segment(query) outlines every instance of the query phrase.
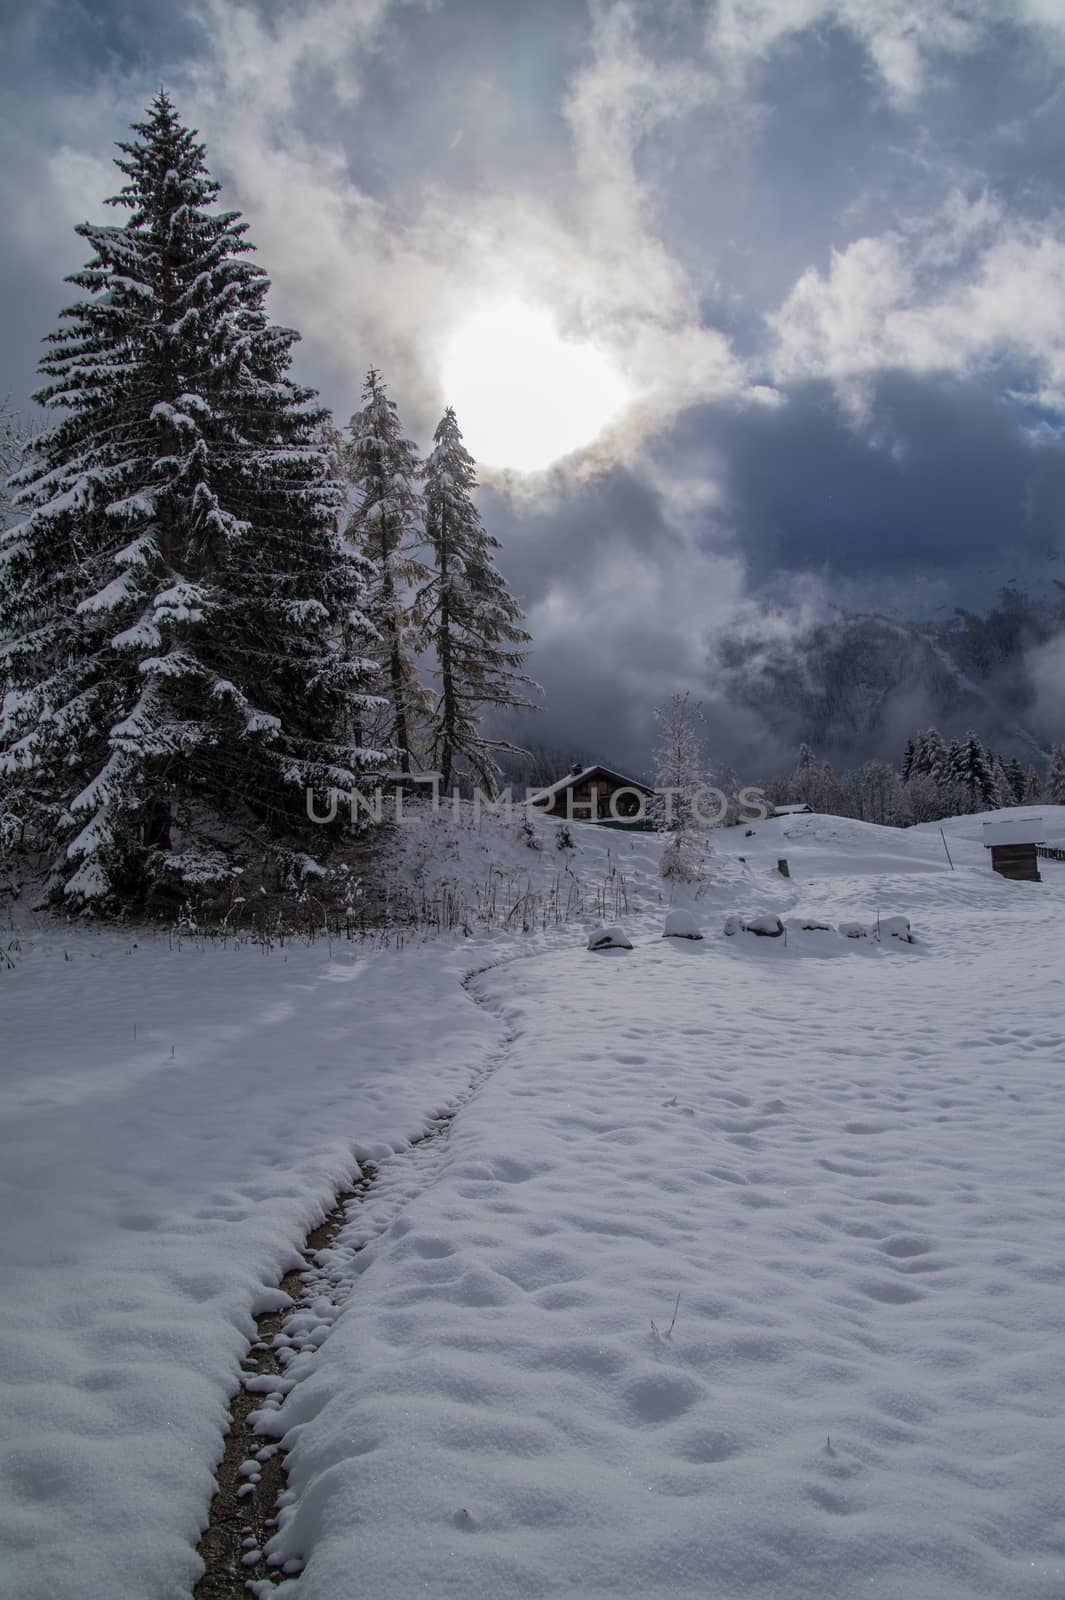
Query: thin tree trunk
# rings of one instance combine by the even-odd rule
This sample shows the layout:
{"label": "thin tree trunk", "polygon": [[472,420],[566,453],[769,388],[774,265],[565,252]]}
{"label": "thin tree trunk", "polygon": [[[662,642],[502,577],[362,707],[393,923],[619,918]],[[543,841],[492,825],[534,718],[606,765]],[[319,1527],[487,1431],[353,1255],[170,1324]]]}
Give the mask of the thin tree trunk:
{"label": "thin tree trunk", "polygon": [[395,592],[390,553],[387,547],[387,532],[382,526],[381,537],[382,590],[384,601],[384,629],[388,647],[389,673],[394,712],[393,719],[393,738],[399,749],[400,770],[408,774],[411,767],[405,699],[406,686],[404,676],[399,631],[395,608]]}
{"label": "thin tree trunk", "polygon": [[439,543],[440,597],[440,618],[437,636],[437,650],[442,682],[443,740],[441,750],[442,791],[446,793],[450,786],[454,747],[456,712],[451,652],[447,548],[446,541],[447,535],[442,516]]}

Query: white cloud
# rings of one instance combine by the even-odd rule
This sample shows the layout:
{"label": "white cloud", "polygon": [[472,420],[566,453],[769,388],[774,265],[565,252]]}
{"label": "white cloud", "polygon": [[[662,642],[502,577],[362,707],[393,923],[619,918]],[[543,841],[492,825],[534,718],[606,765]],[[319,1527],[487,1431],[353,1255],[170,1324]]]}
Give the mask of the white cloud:
{"label": "white cloud", "polygon": [[1027,25],[1036,31],[1042,43],[1058,50],[1065,46],[1065,7],[1060,0],[722,0],[710,15],[706,44],[722,75],[734,84],[745,82],[752,69],[809,30],[836,28],[849,34],[862,48],[889,97],[901,107],[913,101],[929,83],[937,65],[944,57],[966,55],[986,41],[989,30],[998,24]]}
{"label": "white cloud", "polygon": [[883,368],[969,376],[1003,359],[1030,372],[1032,394],[1048,405],[1065,408],[1065,218],[1054,217],[1038,222],[1012,215],[984,196],[969,204],[957,195],[943,211],[880,235],[864,237],[833,253],[827,271],[810,268],[800,278],[781,308],[767,319],[775,342],[770,366],[779,383],[819,377],[833,379],[854,407],[861,408],[869,378]]}
{"label": "white cloud", "polygon": [[[697,293],[659,236],[653,204],[635,175],[635,154],[641,140],[665,121],[681,116],[708,92],[708,77],[688,64],[660,67],[641,54],[632,5],[593,5],[589,63],[571,82],[563,111],[573,135],[573,186],[553,199],[515,183],[460,194],[438,177],[411,188],[403,208],[367,196],[352,176],[344,138],[312,133],[322,102],[357,102],[387,21],[405,0],[310,0],[267,19],[257,7],[228,0],[198,0],[204,47],[191,64],[164,76],[182,114],[206,139],[211,168],[224,182],[223,202],[241,209],[273,283],[272,312],[304,334],[305,355],[345,411],[356,407],[364,371],[371,362],[382,368],[412,427],[424,434],[433,425],[445,399],[440,386],[440,357],[462,316],[479,303],[516,297],[550,312],[565,337],[602,347],[621,369],[638,401],[586,462],[603,462],[694,400],[745,393],[747,376],[724,334],[702,325]],[[50,164],[54,200],[64,213],[99,215],[95,200],[115,187],[103,157],[117,104],[136,117],[158,85],[159,66],[150,74],[102,84],[83,103],[77,121],[86,155],[72,141]]]}
{"label": "white cloud", "polygon": [[[700,108],[718,106],[721,127],[753,112],[745,88],[751,67],[809,29],[839,25],[861,42],[881,79],[900,100],[917,93],[934,58],[971,49],[1002,10],[989,0],[722,0],[712,13],[705,53],[681,58],[663,28],[653,57],[642,43],[648,12],[634,0],[591,0],[587,58],[560,106],[572,138],[572,184],[552,197],[515,179],[461,193],[445,180],[446,161],[401,201],[372,199],[354,180],[345,141],[350,119],[338,116],[336,137],[321,133],[321,107],[357,100],[391,18],[414,23],[421,0],[302,0],[267,19],[258,7],[235,0],[198,0],[204,48],[182,71],[108,77],[83,96],[67,96],[60,109],[65,146],[50,164],[51,191],[18,208],[12,225],[31,235],[44,215],[101,215],[96,201],[115,186],[104,159],[119,107],[136,116],[164,75],[184,115],[200,127],[227,201],[243,210],[274,285],[272,310],[306,337],[304,364],[319,373],[342,413],[355,406],[364,369],[379,364],[414,428],[425,434],[441,409],[440,357],[462,316],[475,304],[517,298],[549,311],[565,337],[605,349],[640,399],[586,458],[587,467],[616,458],[693,402],[727,398],[743,403],[780,398],[754,380],[722,330],[704,324],[700,300],[712,283],[712,261],[700,260],[698,286],[666,242],[656,197],[638,174],[640,145]],[[824,373],[853,388],[878,365],[963,369],[1004,349],[1035,355],[1049,396],[1065,385],[1060,335],[1061,236],[1002,219],[986,204],[958,205],[947,222],[903,224],[838,251],[826,272],[807,271],[772,321],[774,379]],[[1012,0],[1008,16],[1027,20],[1041,38],[1065,38],[1063,0]],[[446,127],[441,138],[452,145],[463,130]]]}

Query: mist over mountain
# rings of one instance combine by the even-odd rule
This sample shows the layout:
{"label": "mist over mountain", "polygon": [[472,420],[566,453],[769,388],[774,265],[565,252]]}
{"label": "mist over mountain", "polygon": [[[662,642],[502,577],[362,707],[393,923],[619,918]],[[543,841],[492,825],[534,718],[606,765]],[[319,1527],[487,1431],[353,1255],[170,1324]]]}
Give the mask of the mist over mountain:
{"label": "mist over mountain", "polygon": [[715,641],[712,652],[710,729],[727,758],[753,777],[788,768],[800,741],[814,746],[820,756],[844,770],[874,756],[897,761],[908,734],[934,724],[950,739],[973,727],[993,747],[1040,765],[1061,736],[1065,717],[1065,585],[1056,581],[1050,594],[1035,599],[1012,585],[1003,589],[996,604],[983,614],[959,608],[947,619],[914,621],[873,613],[846,613],[766,641],[746,627],[725,630]]}

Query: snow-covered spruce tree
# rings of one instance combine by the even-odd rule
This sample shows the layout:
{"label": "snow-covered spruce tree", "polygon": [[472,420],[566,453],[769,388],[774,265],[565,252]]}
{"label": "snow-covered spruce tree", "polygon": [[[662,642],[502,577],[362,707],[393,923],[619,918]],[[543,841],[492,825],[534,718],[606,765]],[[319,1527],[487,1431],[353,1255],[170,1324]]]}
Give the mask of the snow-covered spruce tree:
{"label": "snow-covered spruce tree", "polygon": [[1042,793],[1043,800],[1050,804],[1065,805],[1065,744],[1059,744],[1053,748]]}
{"label": "snow-covered spruce tree", "polygon": [[430,709],[431,698],[418,679],[416,663],[416,632],[407,604],[414,591],[429,578],[429,569],[417,556],[418,545],[424,541],[422,497],[418,485],[422,470],[414,444],[402,435],[395,403],[388,398],[379,373],[371,368],[364,383],[363,408],[352,416],[344,456],[345,475],[357,499],[346,530],[347,537],[369,562],[372,578],[364,606],[381,639],[379,651],[388,701],[377,738],[384,746],[395,749],[402,771],[409,771],[417,742],[416,730]]}
{"label": "snow-covered spruce tree", "polygon": [[949,782],[949,751],[944,739],[937,729],[931,727],[916,736],[909,770],[906,774],[907,779],[912,776],[927,776],[938,786],[942,787]]}
{"label": "snow-covered spruce tree", "polygon": [[[3,746],[5,726],[14,726],[21,698],[12,675],[12,655],[4,646],[13,643],[14,631],[18,628],[17,565],[0,532],[0,750]],[[40,842],[30,831],[35,807],[32,783],[25,774],[4,773],[0,764],[0,862],[10,853],[36,847]],[[0,405],[0,530],[8,528],[18,517],[13,479],[28,458],[32,440],[30,432],[8,404]]]}
{"label": "snow-covered spruce tree", "polygon": [[702,707],[686,692],[674,694],[667,704],[657,709],[658,739],[655,754],[655,798],[651,807],[656,826],[672,834],[662,854],[660,870],[663,877],[689,881],[698,875],[700,863],[706,850],[705,825],[698,816],[699,792],[708,782],[704,748]]}
{"label": "snow-covered spruce tree", "polygon": [[312,393],[287,378],[296,333],[270,325],[263,307],[269,281],[251,261],[239,215],[213,210],[219,188],[205,169],[204,150],[161,92],[116,161],[127,182],[111,203],[128,211],[124,226],[78,226],[94,257],[72,280],[87,296],[64,313],[65,328],[49,336],[38,401],[65,414],[36,445],[20,481],[23,520],[5,534],[4,633],[13,694],[1,752],[5,771],[30,779],[55,848],[55,884],[74,902],[132,903],[169,898],[224,881],[236,858],[300,851],[323,835],[307,821],[306,791],[349,786],[373,756],[341,737],[349,707],[368,704],[369,661],[340,649],[340,633],[370,635],[360,611],[360,565],[345,553],[335,526],[341,496],[314,438],[324,416]]}
{"label": "snow-covered spruce tree", "polygon": [[1038,804],[1042,798],[1042,787],[1038,773],[1034,765],[1029,765],[1025,777],[1024,787],[1021,799],[1024,805]]}
{"label": "snow-covered spruce tree", "polygon": [[993,763],[988,751],[982,745],[974,732],[969,731],[962,743],[952,744],[950,752],[950,778],[960,791],[965,809],[969,812],[976,812],[996,807],[1000,803],[997,797]]}
{"label": "snow-covered spruce tree", "polygon": [[962,747],[957,739],[952,739],[946,747],[946,755],[939,787],[944,809],[943,816],[964,813],[968,807],[968,797],[963,787],[961,778],[962,758]]}
{"label": "snow-covered spruce tree", "polygon": [[482,715],[513,709],[533,709],[541,688],[522,671],[530,636],[521,625],[524,616],[497,569],[493,553],[500,543],[485,530],[471,498],[476,485],[475,464],[464,446],[453,408],[448,407],[436,430],[425,470],[426,529],[434,563],[432,574],[419,593],[416,608],[424,644],[435,653],[439,689],[428,717],[429,756],[442,776],[442,789],[447,793],[455,776],[469,777],[494,795],[499,771],[493,753],[519,749],[507,740],[489,737],[481,730]]}

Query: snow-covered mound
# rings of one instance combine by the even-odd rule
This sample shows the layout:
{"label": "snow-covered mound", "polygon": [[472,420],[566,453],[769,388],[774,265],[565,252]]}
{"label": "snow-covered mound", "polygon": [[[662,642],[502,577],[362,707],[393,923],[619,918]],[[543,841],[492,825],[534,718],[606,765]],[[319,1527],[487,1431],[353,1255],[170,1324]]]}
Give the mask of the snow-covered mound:
{"label": "snow-covered mound", "polygon": [[785,932],[784,924],[779,916],[773,913],[762,913],[748,916],[731,915],[725,920],[724,933],[730,937],[738,933],[746,933],[765,938],[778,938],[783,936]]}
{"label": "snow-covered mound", "polygon": [[592,951],[615,949],[631,950],[633,946],[623,927],[617,924],[602,926],[595,929],[588,935],[587,948]]}

